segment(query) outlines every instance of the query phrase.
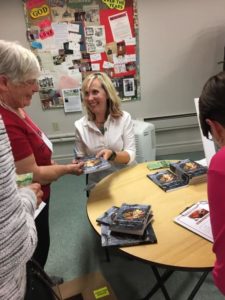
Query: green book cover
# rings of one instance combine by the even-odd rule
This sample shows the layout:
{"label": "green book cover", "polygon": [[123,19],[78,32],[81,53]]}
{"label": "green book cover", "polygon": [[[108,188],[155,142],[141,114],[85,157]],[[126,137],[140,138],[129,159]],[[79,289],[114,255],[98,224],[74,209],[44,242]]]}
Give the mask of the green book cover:
{"label": "green book cover", "polygon": [[158,161],[152,161],[147,164],[147,168],[150,170],[152,170],[164,168],[168,168],[170,164],[170,161],[168,160],[160,160]]}

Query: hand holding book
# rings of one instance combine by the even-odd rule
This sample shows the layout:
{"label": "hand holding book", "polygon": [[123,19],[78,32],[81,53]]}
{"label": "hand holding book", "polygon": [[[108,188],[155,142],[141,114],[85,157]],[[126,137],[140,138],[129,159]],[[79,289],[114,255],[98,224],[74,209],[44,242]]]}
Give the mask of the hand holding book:
{"label": "hand holding book", "polygon": [[109,162],[101,157],[98,157],[98,158],[94,156],[87,156],[89,157],[85,157],[77,159],[79,161],[83,161],[84,163],[83,170],[84,174],[88,174],[97,172],[110,168],[111,166],[110,162]]}

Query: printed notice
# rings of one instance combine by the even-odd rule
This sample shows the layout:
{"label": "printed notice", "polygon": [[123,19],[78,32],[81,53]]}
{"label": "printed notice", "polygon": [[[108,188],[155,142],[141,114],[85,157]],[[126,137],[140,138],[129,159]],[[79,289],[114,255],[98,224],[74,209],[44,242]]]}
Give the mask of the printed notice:
{"label": "printed notice", "polygon": [[80,89],[63,89],[62,91],[63,95],[64,109],[65,112],[71,112],[82,111],[81,100],[80,93]]}
{"label": "printed notice", "polygon": [[130,39],[132,38],[132,34],[128,16],[127,12],[121,12],[123,13],[116,14],[109,17],[109,21],[111,29],[113,35],[114,41],[118,42],[124,40]]}

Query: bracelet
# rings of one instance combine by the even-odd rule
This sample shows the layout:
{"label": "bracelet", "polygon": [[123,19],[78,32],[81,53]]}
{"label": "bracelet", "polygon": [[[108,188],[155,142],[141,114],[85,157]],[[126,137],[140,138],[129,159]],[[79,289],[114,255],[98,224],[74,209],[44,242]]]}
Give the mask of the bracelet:
{"label": "bracelet", "polygon": [[115,151],[112,151],[112,153],[108,159],[110,161],[114,161],[117,155]]}

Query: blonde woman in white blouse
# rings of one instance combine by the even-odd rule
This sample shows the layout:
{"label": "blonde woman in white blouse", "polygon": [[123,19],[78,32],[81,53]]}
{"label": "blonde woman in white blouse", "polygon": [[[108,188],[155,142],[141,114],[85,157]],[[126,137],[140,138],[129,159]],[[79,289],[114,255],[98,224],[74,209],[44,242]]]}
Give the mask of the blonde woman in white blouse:
{"label": "blonde woman in white blouse", "polygon": [[97,72],[86,77],[82,85],[82,94],[83,102],[87,112],[86,116],[75,122],[75,154],[77,158],[93,155],[103,158],[111,162],[111,168],[106,170],[95,173],[89,175],[89,185],[97,182],[107,175],[117,170],[125,167],[129,165],[135,164],[135,157],[136,153],[133,123],[129,113],[120,109],[120,99],[114,86],[110,78],[104,73]]}

